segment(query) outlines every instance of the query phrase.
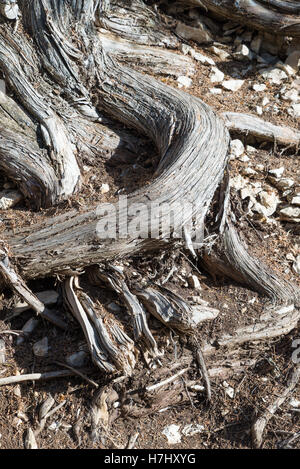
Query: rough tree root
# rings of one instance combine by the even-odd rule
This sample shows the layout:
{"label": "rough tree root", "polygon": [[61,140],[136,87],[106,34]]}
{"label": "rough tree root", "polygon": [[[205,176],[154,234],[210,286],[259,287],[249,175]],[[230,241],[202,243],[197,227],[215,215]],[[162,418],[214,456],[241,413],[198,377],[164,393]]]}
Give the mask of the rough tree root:
{"label": "rough tree root", "polygon": [[[113,118],[153,140],[161,158],[150,185],[129,194],[126,208],[116,202],[108,224],[118,221],[115,239],[103,239],[97,235],[97,228],[105,215],[94,206],[72,211],[3,233],[3,242],[10,249],[1,251],[1,273],[5,280],[40,314],[48,313],[22,281],[58,274],[64,277],[64,302],[82,326],[94,363],[103,371],[131,375],[136,362],[138,343],[151,350],[153,361],[161,355],[148,325],[146,311],[150,312],[165,325],[184,334],[192,334],[197,324],[216,317],[219,312],[208,307],[193,307],[177,295],[157,284],[133,290],[114,266],[114,259],[173,247],[175,235],[183,232],[185,245],[193,255],[197,254],[209,271],[222,274],[251,287],[270,298],[271,305],[254,329],[242,328],[233,336],[219,338],[219,346],[234,347],[246,342],[275,337],[293,330],[299,318],[299,292],[252,257],[238,235],[237,225],[231,205],[227,170],[229,134],[227,128],[242,131],[249,130],[256,135],[265,135],[282,143],[299,145],[299,132],[270,126],[257,119],[250,122],[247,115],[237,125],[236,115],[227,113],[224,120],[199,99],[169,86],[125,65],[136,59],[137,53],[144,52],[137,65],[141,71],[158,71],[160,56],[168,65],[168,72],[176,76],[189,59],[158,49],[163,47],[176,48],[180,41],[141,0],[117,0],[101,2],[90,0],[62,2],[58,0],[19,0],[22,19],[17,30],[7,21],[0,23],[0,66],[14,99],[0,94],[0,167],[19,187],[29,204],[35,209],[54,205],[80,189],[80,167],[83,160],[98,158],[104,148],[114,154],[118,148],[134,148],[139,140],[125,131],[113,131]],[[295,17],[298,11],[284,2],[272,1],[272,9],[266,10],[266,2],[240,1],[241,10],[231,2],[195,1],[185,3],[204,6],[220,14],[234,11],[234,18],[264,29],[280,27],[283,34],[300,35],[300,22]],[[127,325],[118,317],[105,322],[96,303],[79,285],[78,274],[87,268],[91,282],[105,284],[118,294],[131,316],[131,324]],[[129,234],[123,237],[127,214],[137,203],[148,208],[140,238]],[[151,207],[152,203],[169,205],[175,214],[172,224],[173,240],[165,228],[168,224],[170,213],[159,213],[154,230],[149,237]],[[198,357],[205,378],[207,394],[210,400],[210,385],[204,359],[215,351],[213,346],[205,345]],[[101,144],[94,144],[94,136],[101,136]],[[182,201],[188,202],[187,209],[182,209]],[[132,47],[138,41],[140,48]]]}

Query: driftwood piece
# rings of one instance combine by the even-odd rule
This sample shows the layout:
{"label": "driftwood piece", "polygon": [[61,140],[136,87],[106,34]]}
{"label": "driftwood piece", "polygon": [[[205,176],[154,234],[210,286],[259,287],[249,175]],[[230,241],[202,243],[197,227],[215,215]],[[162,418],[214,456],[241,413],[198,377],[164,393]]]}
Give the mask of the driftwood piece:
{"label": "driftwood piece", "polygon": [[258,139],[266,141],[276,142],[280,144],[299,147],[300,143],[300,132],[297,130],[289,127],[274,125],[259,118],[248,114],[229,112],[222,113],[222,115],[225,120],[226,127],[231,131],[247,136],[252,136]]}

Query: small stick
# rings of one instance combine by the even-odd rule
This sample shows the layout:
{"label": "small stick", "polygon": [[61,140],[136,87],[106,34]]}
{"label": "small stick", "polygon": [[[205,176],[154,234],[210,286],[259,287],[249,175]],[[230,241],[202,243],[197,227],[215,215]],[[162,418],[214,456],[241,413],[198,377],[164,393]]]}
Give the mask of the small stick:
{"label": "small stick", "polygon": [[76,374],[81,377],[90,384],[95,387],[98,388],[99,386],[96,382],[92,380],[82,373],[76,369],[64,363],[57,361],[55,361],[53,362],[68,369],[72,371]]}
{"label": "small stick", "polygon": [[158,389],[174,381],[180,376],[184,374],[189,368],[184,368],[186,369],[181,370],[176,374],[160,382],[150,386],[148,386],[145,388],[147,392],[150,392]]}
{"label": "small stick", "polygon": [[210,380],[205,362],[202,351],[201,352],[200,346],[197,350],[196,355],[196,359],[199,367],[201,371],[204,382],[205,387],[208,401],[211,401],[211,387]]}
{"label": "small stick", "polygon": [[139,432],[136,432],[130,436],[128,444],[126,448],[127,449],[133,449],[137,440],[139,436]]}
{"label": "small stick", "polygon": [[300,363],[294,370],[287,387],[282,393],[283,394],[274,401],[266,410],[254,423],[252,427],[252,437],[253,443],[256,448],[260,448],[263,442],[263,433],[266,426],[278,409],[285,401],[291,392],[294,390],[298,383],[300,376]]}
{"label": "small stick", "polygon": [[4,385],[14,384],[22,382],[31,381],[45,380],[58,378],[63,377],[74,376],[75,373],[72,371],[64,370],[60,370],[58,371],[54,371],[42,373],[36,373],[13,376],[12,376],[0,379],[0,386],[6,386]]}

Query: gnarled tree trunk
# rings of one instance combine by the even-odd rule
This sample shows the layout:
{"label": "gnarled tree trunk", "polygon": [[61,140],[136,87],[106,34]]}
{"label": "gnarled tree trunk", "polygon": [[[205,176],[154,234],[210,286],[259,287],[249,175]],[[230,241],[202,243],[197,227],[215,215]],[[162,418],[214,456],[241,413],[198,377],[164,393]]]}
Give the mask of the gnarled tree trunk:
{"label": "gnarled tree trunk", "polygon": [[[195,325],[195,308],[173,293],[156,285],[144,290],[133,290],[113,264],[118,259],[173,247],[177,233],[184,232],[184,244],[191,253],[198,256],[210,271],[220,273],[255,289],[270,298],[274,308],[288,306],[285,315],[271,316],[272,337],[288,330],[297,323],[299,295],[294,286],[288,284],[251,256],[237,234],[237,222],[231,208],[227,167],[229,134],[225,120],[215,114],[210,107],[197,98],[166,85],[149,75],[159,71],[177,77],[188,67],[192,75],[194,68],[192,60],[175,52],[181,42],[156,11],[141,0],[19,0],[20,21],[15,28],[16,10],[3,10],[0,27],[0,68],[10,93],[10,97],[0,92],[0,167],[10,179],[14,180],[33,210],[52,207],[80,192],[83,162],[91,158],[96,159],[104,150],[113,153],[136,145],[138,141],[127,129],[132,128],[151,139],[159,154],[159,163],[149,185],[128,194],[128,208],[142,204],[146,209],[145,227],[138,238],[132,235],[121,236],[128,221],[126,208],[115,202],[111,218],[106,218],[108,225],[117,219],[116,236],[112,239],[100,238],[97,227],[104,217],[96,204],[65,210],[60,215],[41,219],[38,210],[31,224],[20,224],[15,230],[2,233],[3,248],[0,267],[6,280],[20,293],[26,292],[26,299],[40,313],[44,307],[28,297],[28,291],[20,287],[22,281],[57,274],[65,277],[64,294],[66,303],[82,326],[94,361],[101,369],[110,372],[120,370],[130,375],[135,364],[134,345],[141,338],[154,355],[158,355],[156,343],[147,323],[147,309],[169,327],[191,334]],[[219,14],[264,30],[276,28],[280,34],[300,35],[299,7],[292,2],[206,1],[186,0],[185,5],[195,4]],[[132,318],[134,337],[117,321],[113,324],[105,323],[92,299],[79,288],[75,276],[88,267],[91,283],[104,282],[122,297]],[[171,206],[174,213],[172,225],[173,238],[164,229],[169,219],[170,213],[160,213],[155,225],[157,236],[149,237],[151,207],[155,204]],[[216,311],[203,306],[196,312],[202,319],[215,317]],[[242,340],[233,343],[258,339],[245,330]],[[182,213],[182,201],[188,202],[192,208]],[[278,317],[285,317],[286,323],[276,328]],[[263,322],[256,327],[263,332],[269,323]],[[114,125],[115,120],[125,126],[120,132]],[[292,136],[298,143],[299,135],[295,131]]]}

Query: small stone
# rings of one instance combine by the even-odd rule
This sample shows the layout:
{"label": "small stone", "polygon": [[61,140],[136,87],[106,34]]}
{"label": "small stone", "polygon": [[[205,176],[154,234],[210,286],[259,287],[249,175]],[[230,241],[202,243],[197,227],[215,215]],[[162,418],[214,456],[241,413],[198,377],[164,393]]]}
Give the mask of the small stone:
{"label": "small stone", "polygon": [[101,194],[104,194],[109,192],[110,188],[108,184],[105,183],[101,185],[101,189],[100,190]]}
{"label": "small stone", "polygon": [[215,82],[217,82],[218,83],[223,81],[225,76],[223,72],[221,71],[216,67],[212,67],[212,71],[210,75],[210,81],[214,83]]}
{"label": "small stone", "polygon": [[194,59],[205,65],[213,65],[214,67],[215,63],[214,60],[209,57],[205,56],[202,54],[198,52],[196,52],[193,56]]}
{"label": "small stone", "polygon": [[260,73],[266,80],[272,84],[281,84],[284,79],[285,81],[288,77],[286,73],[282,70],[278,68],[273,68],[260,72]]}
{"label": "small stone", "polygon": [[213,39],[208,29],[202,24],[198,24],[197,28],[190,26],[186,25],[185,23],[179,22],[178,21],[176,28],[176,34],[186,40],[192,40],[199,43],[209,43],[213,41]]}
{"label": "small stone", "polygon": [[263,114],[263,110],[261,106],[256,106],[256,112],[258,115],[262,115]]}
{"label": "small stone", "polygon": [[250,161],[250,158],[245,154],[237,158],[242,162],[246,162]]}
{"label": "small stone", "polygon": [[268,173],[272,176],[278,179],[281,178],[285,170],[285,169],[282,165],[282,167],[269,170]]}
{"label": "small stone", "polygon": [[195,51],[190,45],[183,43],[180,44],[180,48],[181,52],[185,55],[189,55],[188,54],[192,56],[193,54],[194,56]]}
{"label": "small stone", "polygon": [[300,98],[299,91],[295,89],[291,89],[281,94],[282,99],[286,101],[290,101],[294,103],[300,101]]}
{"label": "small stone", "polygon": [[296,409],[300,408],[300,401],[294,398],[292,398],[289,403],[292,408],[298,408]]}
{"label": "small stone", "polygon": [[291,206],[281,209],[279,212],[280,218],[285,221],[289,221],[293,222],[298,223],[300,222],[300,207]]}
{"label": "small stone", "polygon": [[231,140],[230,145],[230,153],[234,158],[239,157],[245,153],[245,149],[244,145],[242,141],[238,139],[233,139],[235,140]]}
{"label": "small stone", "polygon": [[251,167],[246,167],[248,168],[244,168],[242,171],[243,175],[249,176],[253,176],[257,174],[257,172],[253,169]]}
{"label": "small stone", "polygon": [[162,432],[163,435],[166,436],[167,440],[168,440],[168,444],[173,445],[171,444],[176,444],[181,442],[181,436],[179,432],[180,426],[173,424],[170,425],[165,427]]}
{"label": "small stone", "polygon": [[224,89],[235,92],[236,91],[240,89],[244,83],[245,80],[234,79],[230,79],[222,82],[222,85]]}
{"label": "small stone", "polygon": [[30,318],[24,325],[22,329],[23,334],[18,337],[16,343],[18,345],[22,344],[24,342],[25,338],[29,337],[31,333],[32,333],[39,323],[39,320],[35,318]]}
{"label": "small stone", "polygon": [[271,177],[269,177],[270,182],[277,188],[281,190],[282,191],[289,189],[294,186],[295,183],[294,180],[293,180],[289,178],[284,178],[278,179]]}
{"label": "small stone", "polygon": [[22,200],[23,197],[21,193],[17,191],[4,191],[0,192],[0,210],[5,210],[9,209],[13,207]]}
{"label": "small stone", "polygon": [[48,339],[49,338],[45,337],[44,338],[37,342],[33,345],[33,350],[34,354],[38,357],[46,357],[48,354]]}
{"label": "small stone", "polygon": [[233,388],[225,381],[223,381],[223,387],[225,388],[225,392],[228,396],[229,397],[232,399],[234,398],[235,394],[235,392]]}
{"label": "small stone", "polygon": [[229,57],[230,57],[230,54],[227,52],[214,46],[212,46],[208,48],[208,50],[216,55],[222,60],[224,61],[225,60]]}
{"label": "small stone", "polygon": [[108,311],[112,312],[113,313],[118,313],[122,312],[122,308],[116,303],[114,302],[110,302],[112,303],[109,303],[107,307]]}
{"label": "small stone", "polygon": [[87,359],[87,353],[83,351],[78,351],[80,352],[76,352],[68,356],[66,360],[69,365],[75,368],[79,368],[83,367]]}
{"label": "small stone", "polygon": [[19,8],[16,2],[17,1],[9,1],[5,0],[1,2],[0,9],[1,14],[6,18],[10,20],[15,20],[18,18],[19,12]]}
{"label": "small stone", "polygon": [[300,195],[295,195],[297,196],[292,197],[290,201],[292,205],[300,206]]}
{"label": "small stone", "polygon": [[211,88],[210,91],[210,93],[217,95],[218,95],[222,94],[222,90],[219,88]]}
{"label": "small stone", "polygon": [[268,191],[263,191],[259,193],[259,199],[262,205],[264,206],[265,210],[265,216],[269,217],[275,213],[279,202],[279,200],[275,192],[271,191],[267,192]]}
{"label": "small stone", "polygon": [[267,97],[264,97],[262,101],[262,106],[267,106],[265,105],[269,104],[270,101],[269,100]]}
{"label": "small stone", "polygon": [[252,152],[252,154],[257,152],[257,149],[255,147],[248,145],[246,147],[246,152],[251,154]]}
{"label": "small stone", "polygon": [[[35,292],[35,294],[39,300],[47,306],[56,304],[59,297],[58,293],[56,291],[52,290],[47,290],[39,292]],[[32,309],[30,308],[32,307],[25,302],[21,301],[17,303],[16,304],[12,311],[12,314],[19,314],[27,310]]]}
{"label": "small stone", "polygon": [[191,86],[192,84],[192,79],[186,76],[179,76],[177,79],[178,87],[180,88],[184,87],[187,88]]}
{"label": "small stone", "polygon": [[252,88],[253,88],[254,91],[260,92],[265,90],[266,89],[266,85],[264,84],[254,84]]}
{"label": "small stone", "polygon": [[202,433],[205,429],[206,428],[202,425],[198,424],[191,424],[187,425],[183,428],[182,433],[185,436],[193,436],[199,433]]}
{"label": "small stone", "polygon": [[296,103],[298,104],[294,104],[291,106],[292,107],[288,109],[288,113],[292,116],[298,118],[300,118],[300,103]]}

